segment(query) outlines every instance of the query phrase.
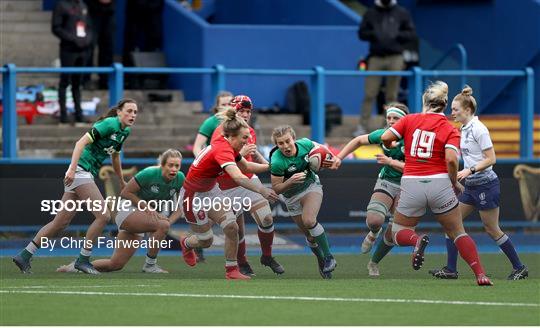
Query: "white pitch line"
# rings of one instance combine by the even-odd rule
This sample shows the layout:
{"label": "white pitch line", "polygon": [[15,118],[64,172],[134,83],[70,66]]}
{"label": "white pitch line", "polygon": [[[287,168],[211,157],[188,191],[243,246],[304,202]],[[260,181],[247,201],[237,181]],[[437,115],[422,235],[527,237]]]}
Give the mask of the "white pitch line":
{"label": "white pitch line", "polygon": [[0,290],[0,293],[15,294],[51,294],[72,295],[109,296],[143,296],[166,297],[197,298],[214,298],[237,299],[274,300],[316,301],[350,302],[397,303],[443,304],[448,305],[468,305],[491,306],[533,307],[540,307],[540,304],[532,303],[485,302],[481,301],[455,301],[437,300],[415,299],[381,299],[359,298],[322,297],[286,296],[243,295],[198,294],[174,293],[157,293],[135,292],[107,292],[75,291],[52,291],[30,290]]}
{"label": "white pitch line", "polygon": [[[5,286],[2,288],[15,289],[34,289],[55,288],[96,288],[117,287],[126,287],[126,285],[87,285],[73,286],[69,286],[61,285],[63,286],[45,285],[32,285],[28,286]],[[138,284],[140,285],[133,285],[133,287],[160,287],[162,286],[158,285]]]}

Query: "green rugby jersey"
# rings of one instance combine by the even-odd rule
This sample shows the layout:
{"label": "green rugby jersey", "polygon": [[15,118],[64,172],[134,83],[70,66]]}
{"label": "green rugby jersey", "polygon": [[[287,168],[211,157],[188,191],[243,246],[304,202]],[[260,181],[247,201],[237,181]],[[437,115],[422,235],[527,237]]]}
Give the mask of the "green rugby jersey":
{"label": "green rugby jersey", "polygon": [[305,172],[306,174],[306,178],[303,184],[294,185],[283,193],[285,197],[289,198],[302,192],[308,188],[313,183],[319,183],[319,178],[309,167],[308,154],[314,147],[314,143],[310,140],[306,138],[302,138],[295,141],[297,152],[293,157],[286,157],[277,147],[272,151],[270,160],[271,166],[271,174],[277,176],[283,176],[285,181],[296,173]]}
{"label": "green rugby jersey", "polygon": [[87,134],[91,139],[93,143],[86,145],[77,164],[89,172],[96,178],[104,160],[115,152],[120,152],[122,147],[123,142],[127,139],[131,131],[131,127],[122,128],[118,116],[113,117],[109,117],[95,123],[92,128]]}
{"label": "green rugby jersey", "polygon": [[205,120],[201,125],[199,129],[198,133],[208,138],[206,144],[207,145],[209,145],[212,137],[212,135],[216,128],[220,125],[221,121],[219,119],[216,115],[213,115]]}
{"label": "green rugby jersey", "polygon": [[162,174],[162,170],[160,166],[152,166],[144,169],[136,174],[134,178],[140,187],[140,189],[137,195],[140,199],[147,201],[152,200],[171,200],[174,194],[179,192],[185,180],[185,176],[180,170],[174,179],[168,182],[165,179]]}
{"label": "green rugby jersey", "polygon": [[[372,132],[368,135],[368,140],[370,144],[379,144],[383,150],[384,155],[393,159],[401,161],[405,161],[404,150],[404,144],[403,140],[398,140],[398,147],[389,149],[384,146],[381,140],[381,137],[386,130],[387,129],[379,129]],[[379,178],[399,185],[402,177],[402,172],[395,169],[389,165],[384,165],[379,174]]]}

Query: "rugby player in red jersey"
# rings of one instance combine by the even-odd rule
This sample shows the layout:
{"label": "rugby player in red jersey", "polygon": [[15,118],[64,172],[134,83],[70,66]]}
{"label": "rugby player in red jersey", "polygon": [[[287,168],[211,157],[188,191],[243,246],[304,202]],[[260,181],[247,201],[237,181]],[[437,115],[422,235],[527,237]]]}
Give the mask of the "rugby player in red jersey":
{"label": "rugby player in red jersey", "polygon": [[196,265],[196,256],[193,249],[197,247],[206,248],[212,246],[213,236],[210,220],[220,225],[225,235],[226,279],[251,279],[239,272],[237,260],[238,238],[238,227],[233,210],[237,204],[220,190],[217,184],[217,177],[225,172],[239,185],[247,189],[260,194],[269,201],[274,201],[279,198],[274,191],[251,181],[241,172],[261,173],[269,170],[269,165],[248,162],[238,152],[247,144],[250,137],[249,127],[243,118],[237,117],[235,109],[231,108],[222,112],[223,121],[221,137],[217,138],[197,156],[189,170],[180,197],[186,218],[194,234],[181,240],[182,251],[184,259],[188,265],[192,266]]}
{"label": "rugby player in red jersey", "polygon": [[[275,259],[272,255],[272,247],[274,236],[274,230],[273,219],[270,206],[267,200],[257,193],[238,185],[226,172],[218,177],[218,181],[219,187],[228,198],[233,199],[240,199],[243,201],[247,201],[251,204],[249,212],[256,222],[258,227],[258,236],[260,243],[262,254],[260,261],[262,265],[270,267],[273,272],[277,274],[282,274],[285,272],[283,268]],[[240,271],[246,275],[254,275],[254,272],[249,263],[246,256],[245,230],[244,211],[236,211],[237,223],[239,227],[239,242],[237,258]],[[249,127],[250,137],[247,144],[240,150],[240,154],[249,162],[253,162],[268,165],[268,161],[257,151],[256,140],[256,131],[251,127]],[[251,118],[253,106],[251,99],[247,96],[243,95],[237,95],[231,100],[230,105],[236,110],[237,116],[243,119],[249,124]],[[241,172],[256,185],[263,186],[258,177],[252,173]],[[221,124],[215,130],[212,136],[212,142],[222,138],[223,129]]]}
{"label": "rugby player in red jersey", "polygon": [[458,156],[460,141],[460,134],[447,119],[443,113],[448,103],[448,85],[441,81],[437,81],[428,87],[423,95],[423,113],[408,115],[400,120],[385,132],[381,138],[387,148],[395,146],[395,141],[403,138],[405,149],[405,166],[401,182],[400,196],[392,228],[394,242],[400,246],[414,246],[412,261],[413,269],[418,270],[423,265],[425,248],[429,242],[429,238],[426,234],[419,236],[415,233],[415,228],[421,218],[426,212],[428,205],[447,235],[454,240],[461,256],[469,265],[476,276],[478,285],[488,286],[492,284],[482,267],[475,243],[471,237],[465,232],[458,206],[459,202],[456,195],[463,191],[463,186],[457,181],[458,161]]}

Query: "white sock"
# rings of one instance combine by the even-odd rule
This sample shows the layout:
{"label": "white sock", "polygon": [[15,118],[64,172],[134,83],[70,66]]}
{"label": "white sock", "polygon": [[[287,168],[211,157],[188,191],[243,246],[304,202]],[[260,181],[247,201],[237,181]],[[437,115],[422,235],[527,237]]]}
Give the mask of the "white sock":
{"label": "white sock", "polygon": [[225,265],[227,267],[238,266],[238,264],[236,260],[234,261],[226,260]]}
{"label": "white sock", "polygon": [[35,241],[31,241],[26,247],[25,249],[30,253],[34,255],[38,248],[38,246],[33,242]]}
{"label": "white sock", "polygon": [[145,263],[151,266],[151,265],[155,265],[157,262],[157,257],[151,258],[153,257],[148,256],[148,254],[147,254],[145,259]]}
{"label": "white sock", "polygon": [[90,257],[92,253],[92,250],[88,250],[84,248],[81,248],[80,254],[83,256]]}

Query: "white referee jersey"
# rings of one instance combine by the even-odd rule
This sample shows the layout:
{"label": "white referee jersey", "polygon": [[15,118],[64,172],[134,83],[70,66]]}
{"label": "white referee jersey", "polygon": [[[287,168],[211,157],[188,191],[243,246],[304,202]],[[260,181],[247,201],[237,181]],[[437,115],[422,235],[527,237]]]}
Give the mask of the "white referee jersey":
{"label": "white referee jersey", "polygon": [[[464,168],[466,169],[476,165],[476,164],[484,159],[484,156],[482,152],[493,147],[489,132],[486,126],[479,120],[477,116],[474,116],[472,120],[461,128],[461,139],[460,141],[461,155],[464,162]],[[472,182],[479,179],[486,181],[486,179],[491,180],[497,177],[491,166],[468,177],[466,182]]]}

